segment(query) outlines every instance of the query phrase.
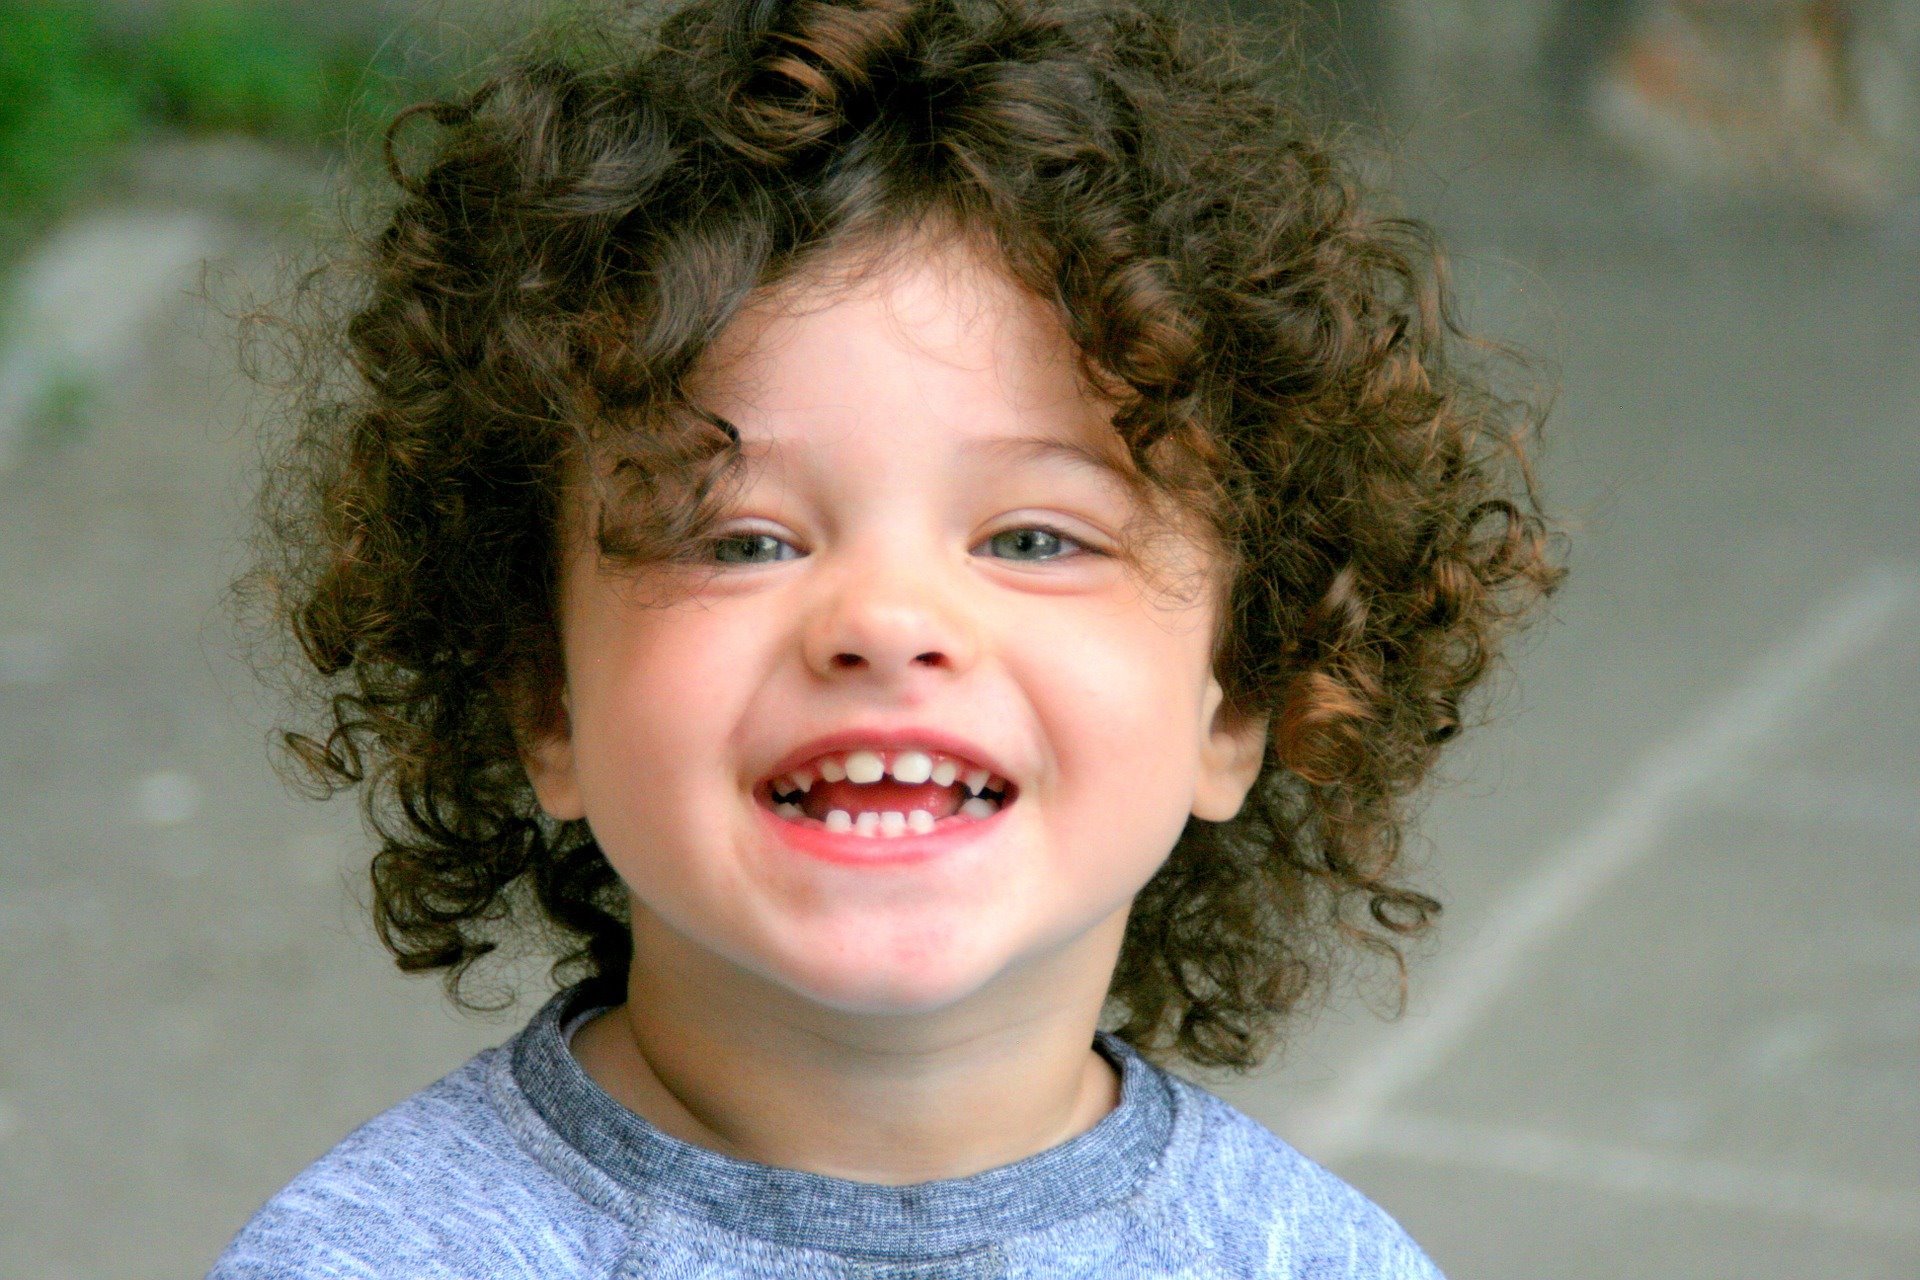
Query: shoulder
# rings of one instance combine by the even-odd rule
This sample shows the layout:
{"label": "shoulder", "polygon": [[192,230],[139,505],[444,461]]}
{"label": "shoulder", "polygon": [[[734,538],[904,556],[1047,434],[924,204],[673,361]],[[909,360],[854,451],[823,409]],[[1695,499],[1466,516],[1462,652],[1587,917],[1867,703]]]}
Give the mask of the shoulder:
{"label": "shoulder", "polygon": [[1177,1077],[1171,1077],[1184,1108],[1196,1113],[1195,1140],[1181,1193],[1184,1212],[1213,1235],[1214,1254],[1243,1258],[1244,1273],[1265,1280],[1445,1280],[1440,1271],[1395,1219],[1363,1193],[1218,1096]]}
{"label": "shoulder", "polygon": [[461,1068],[364,1124],[303,1172],[255,1213],[215,1263],[207,1280],[359,1280],[363,1277],[523,1277],[591,1274],[603,1217],[527,1152],[492,1102],[488,1078],[504,1048],[479,1053]]}

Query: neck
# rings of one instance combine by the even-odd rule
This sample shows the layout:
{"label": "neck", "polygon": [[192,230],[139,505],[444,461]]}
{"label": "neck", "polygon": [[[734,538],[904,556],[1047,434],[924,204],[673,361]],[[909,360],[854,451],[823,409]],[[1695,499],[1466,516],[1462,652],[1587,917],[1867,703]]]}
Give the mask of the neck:
{"label": "neck", "polygon": [[[864,1182],[897,1185],[965,1177],[1037,1154],[1085,1132],[1119,1104],[1119,1077],[1091,1045],[1111,966],[1089,965],[1084,955],[1038,961],[958,1006],[932,1014],[861,1016],[824,1008],[764,980],[743,981],[739,968],[679,938],[636,904],[634,960],[626,1004],[601,1013],[576,1033],[572,1049],[587,1073],[616,1099],[671,1136],[736,1158]],[[1125,912],[1074,943],[1118,951]],[[1098,986],[1070,974],[1100,973]]]}

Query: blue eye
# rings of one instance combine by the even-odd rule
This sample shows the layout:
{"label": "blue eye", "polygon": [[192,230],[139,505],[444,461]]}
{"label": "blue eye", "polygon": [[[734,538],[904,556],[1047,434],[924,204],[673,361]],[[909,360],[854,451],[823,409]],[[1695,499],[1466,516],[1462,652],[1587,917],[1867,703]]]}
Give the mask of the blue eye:
{"label": "blue eye", "polygon": [[1022,526],[1001,531],[988,540],[988,544],[1008,553],[1011,559],[1043,562],[1071,557],[1060,553],[1062,546],[1076,548],[1083,552],[1090,552],[1089,548],[1057,530],[1044,526]]}
{"label": "blue eye", "polygon": [[[746,532],[714,538],[710,543],[715,561],[728,564],[759,564],[794,558],[778,554],[780,549],[792,545],[773,535],[756,532]],[[771,557],[762,555],[771,551]]]}
{"label": "blue eye", "polygon": [[[1101,554],[1060,531],[1046,526],[1036,525],[1011,528],[994,535],[984,544],[995,548],[1004,558],[1031,563],[1042,563],[1071,558],[1076,554]],[[732,565],[768,564],[798,558],[800,554],[787,540],[765,532],[745,531],[709,539],[713,562]]]}

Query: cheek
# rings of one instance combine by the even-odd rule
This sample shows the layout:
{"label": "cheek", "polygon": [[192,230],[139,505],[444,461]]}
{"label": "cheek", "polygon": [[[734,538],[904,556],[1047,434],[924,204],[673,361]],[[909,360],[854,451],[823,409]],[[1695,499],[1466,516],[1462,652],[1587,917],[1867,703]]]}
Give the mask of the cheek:
{"label": "cheek", "polygon": [[585,634],[573,669],[574,743],[590,822],[605,846],[626,843],[619,831],[645,825],[651,841],[680,804],[710,802],[710,790],[722,779],[712,766],[726,754],[740,705],[748,695],[744,674],[755,669],[742,628],[715,625],[710,616],[696,612],[664,611]]}
{"label": "cheek", "polygon": [[1169,846],[1185,823],[1197,774],[1197,723],[1205,677],[1205,633],[1189,631],[1184,619],[1170,622],[1135,613],[1129,616],[1088,618],[1068,635],[1057,637],[1044,666],[1033,669],[1028,691],[1057,757],[1063,822],[1087,822],[1107,832],[1137,831]]}
{"label": "cheek", "polygon": [[1106,725],[1131,746],[1152,745],[1173,756],[1190,747],[1200,695],[1205,686],[1208,642],[1203,617],[1185,612],[1147,608],[1140,600],[1125,599],[1082,611],[1059,629],[1047,648],[1056,674],[1050,682],[1073,700],[1062,699],[1062,713],[1077,704],[1076,718]]}

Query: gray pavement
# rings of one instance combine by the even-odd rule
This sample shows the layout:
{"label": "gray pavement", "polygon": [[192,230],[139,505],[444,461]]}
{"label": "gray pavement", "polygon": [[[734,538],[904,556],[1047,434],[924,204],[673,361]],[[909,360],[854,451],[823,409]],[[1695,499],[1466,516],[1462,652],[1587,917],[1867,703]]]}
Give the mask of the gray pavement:
{"label": "gray pavement", "polygon": [[[1363,1189],[1402,1221],[1454,1280],[1797,1280],[1920,1276],[1920,477],[1920,237],[1906,213],[1865,228],[1689,195],[1464,119],[1409,182],[1451,237],[1474,324],[1557,358],[1562,388],[1542,472],[1549,503],[1578,519],[1571,579],[1550,620],[1518,650],[1493,723],[1463,739],[1410,850],[1447,909],[1436,943],[1415,964],[1408,1014],[1387,1022],[1353,989],[1255,1079],[1205,1082]],[[227,320],[183,292],[151,318],[140,359],[108,390],[86,432],[23,449],[0,484],[0,1277],[197,1276],[255,1206],[351,1128],[516,1029],[543,990],[490,1021],[446,1013],[436,984],[393,972],[354,899],[363,855],[349,801],[320,806],[287,795],[265,763],[272,709],[235,655],[219,596],[240,558],[251,449]],[[263,280],[278,242],[247,223],[225,223],[219,258],[242,280]]]}

